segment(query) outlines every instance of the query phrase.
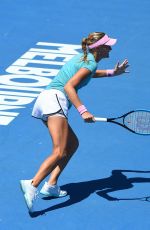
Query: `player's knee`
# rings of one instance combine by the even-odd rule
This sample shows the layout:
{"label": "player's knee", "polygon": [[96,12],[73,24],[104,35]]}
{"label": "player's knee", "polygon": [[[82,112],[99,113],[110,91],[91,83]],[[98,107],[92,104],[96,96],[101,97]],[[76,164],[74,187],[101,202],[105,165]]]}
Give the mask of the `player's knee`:
{"label": "player's knee", "polygon": [[58,160],[62,159],[64,151],[62,150],[60,146],[54,146],[53,149],[53,153],[57,159]]}

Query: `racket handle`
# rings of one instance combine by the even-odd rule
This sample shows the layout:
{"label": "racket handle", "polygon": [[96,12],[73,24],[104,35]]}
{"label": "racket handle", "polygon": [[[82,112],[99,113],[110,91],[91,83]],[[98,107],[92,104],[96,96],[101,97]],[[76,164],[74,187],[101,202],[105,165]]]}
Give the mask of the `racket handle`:
{"label": "racket handle", "polygon": [[107,122],[107,118],[95,117],[94,116],[95,121],[106,122]]}

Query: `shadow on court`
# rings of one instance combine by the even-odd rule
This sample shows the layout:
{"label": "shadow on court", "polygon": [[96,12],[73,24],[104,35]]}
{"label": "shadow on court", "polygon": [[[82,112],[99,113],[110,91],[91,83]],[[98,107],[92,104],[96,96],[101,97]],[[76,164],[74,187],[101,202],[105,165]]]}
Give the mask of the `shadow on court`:
{"label": "shadow on court", "polygon": [[[29,213],[32,218],[40,216],[45,214],[48,212],[58,209],[70,206],[74,204],[78,203],[87,198],[92,194],[95,193],[101,197],[106,199],[109,201],[130,200],[138,200],[141,198],[129,198],[121,199],[114,197],[110,196],[109,193],[110,193],[121,190],[129,189],[133,187],[134,187],[133,183],[148,183],[150,182],[150,178],[139,177],[135,177],[129,178],[123,174],[124,172],[143,173],[150,173],[150,171],[146,171],[128,170],[113,170],[111,176],[106,178],[88,181],[83,182],[73,183],[67,184],[61,187],[63,190],[67,190],[69,198],[68,200],[62,203],[57,204],[51,207],[44,209],[40,211],[37,211],[33,213]],[[45,200],[50,200],[53,198],[42,198]]]}

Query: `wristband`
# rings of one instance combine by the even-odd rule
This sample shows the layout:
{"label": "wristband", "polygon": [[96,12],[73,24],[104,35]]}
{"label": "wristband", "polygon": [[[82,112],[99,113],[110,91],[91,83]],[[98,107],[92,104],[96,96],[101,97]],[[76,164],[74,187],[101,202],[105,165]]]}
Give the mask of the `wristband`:
{"label": "wristband", "polygon": [[80,114],[81,115],[88,110],[86,108],[84,105],[82,105],[77,108],[77,109]]}
{"label": "wristband", "polygon": [[114,69],[109,69],[107,70],[106,71],[106,75],[109,76],[113,76],[114,74]]}

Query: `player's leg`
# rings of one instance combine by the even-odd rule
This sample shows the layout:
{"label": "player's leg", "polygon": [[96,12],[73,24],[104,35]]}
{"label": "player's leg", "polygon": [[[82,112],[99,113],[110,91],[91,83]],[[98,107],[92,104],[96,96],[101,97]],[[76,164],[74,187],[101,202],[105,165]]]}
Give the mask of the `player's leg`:
{"label": "player's leg", "polygon": [[53,147],[52,153],[42,164],[39,169],[37,173],[34,177],[32,182],[33,186],[37,187],[44,178],[53,171],[53,170],[63,158],[66,147],[68,135],[68,124],[67,119],[66,119],[62,117],[53,116],[48,118],[48,122],[47,123],[50,134],[52,139]]}
{"label": "player's leg", "polygon": [[77,149],[79,144],[78,140],[75,134],[69,125],[68,134],[67,143],[63,158],[60,160],[58,164],[51,173],[49,181],[45,183],[40,192],[42,194],[46,196],[62,197],[67,195],[67,192],[65,191],[60,190],[60,188],[57,184],[58,179],[63,170],[66,166],[73,155]]}
{"label": "player's leg", "polygon": [[30,212],[33,212],[33,205],[36,198],[37,193],[37,189],[36,188],[45,177],[52,172],[52,170],[56,167],[63,157],[65,150],[67,142],[68,132],[68,124],[67,119],[66,119],[62,117],[49,117],[48,120],[48,128],[52,139],[53,145],[53,150],[51,155],[44,161],[36,174],[33,179],[29,180],[22,180],[20,181],[22,192],[23,190],[25,200],[28,208]]}
{"label": "player's leg", "polygon": [[56,167],[52,172],[50,178],[48,182],[48,184],[52,185],[57,184],[57,181],[64,168],[65,168],[71,158],[76,151],[78,147],[79,144],[77,136],[75,134],[70,126],[69,125],[68,134],[67,143],[64,156]]}

